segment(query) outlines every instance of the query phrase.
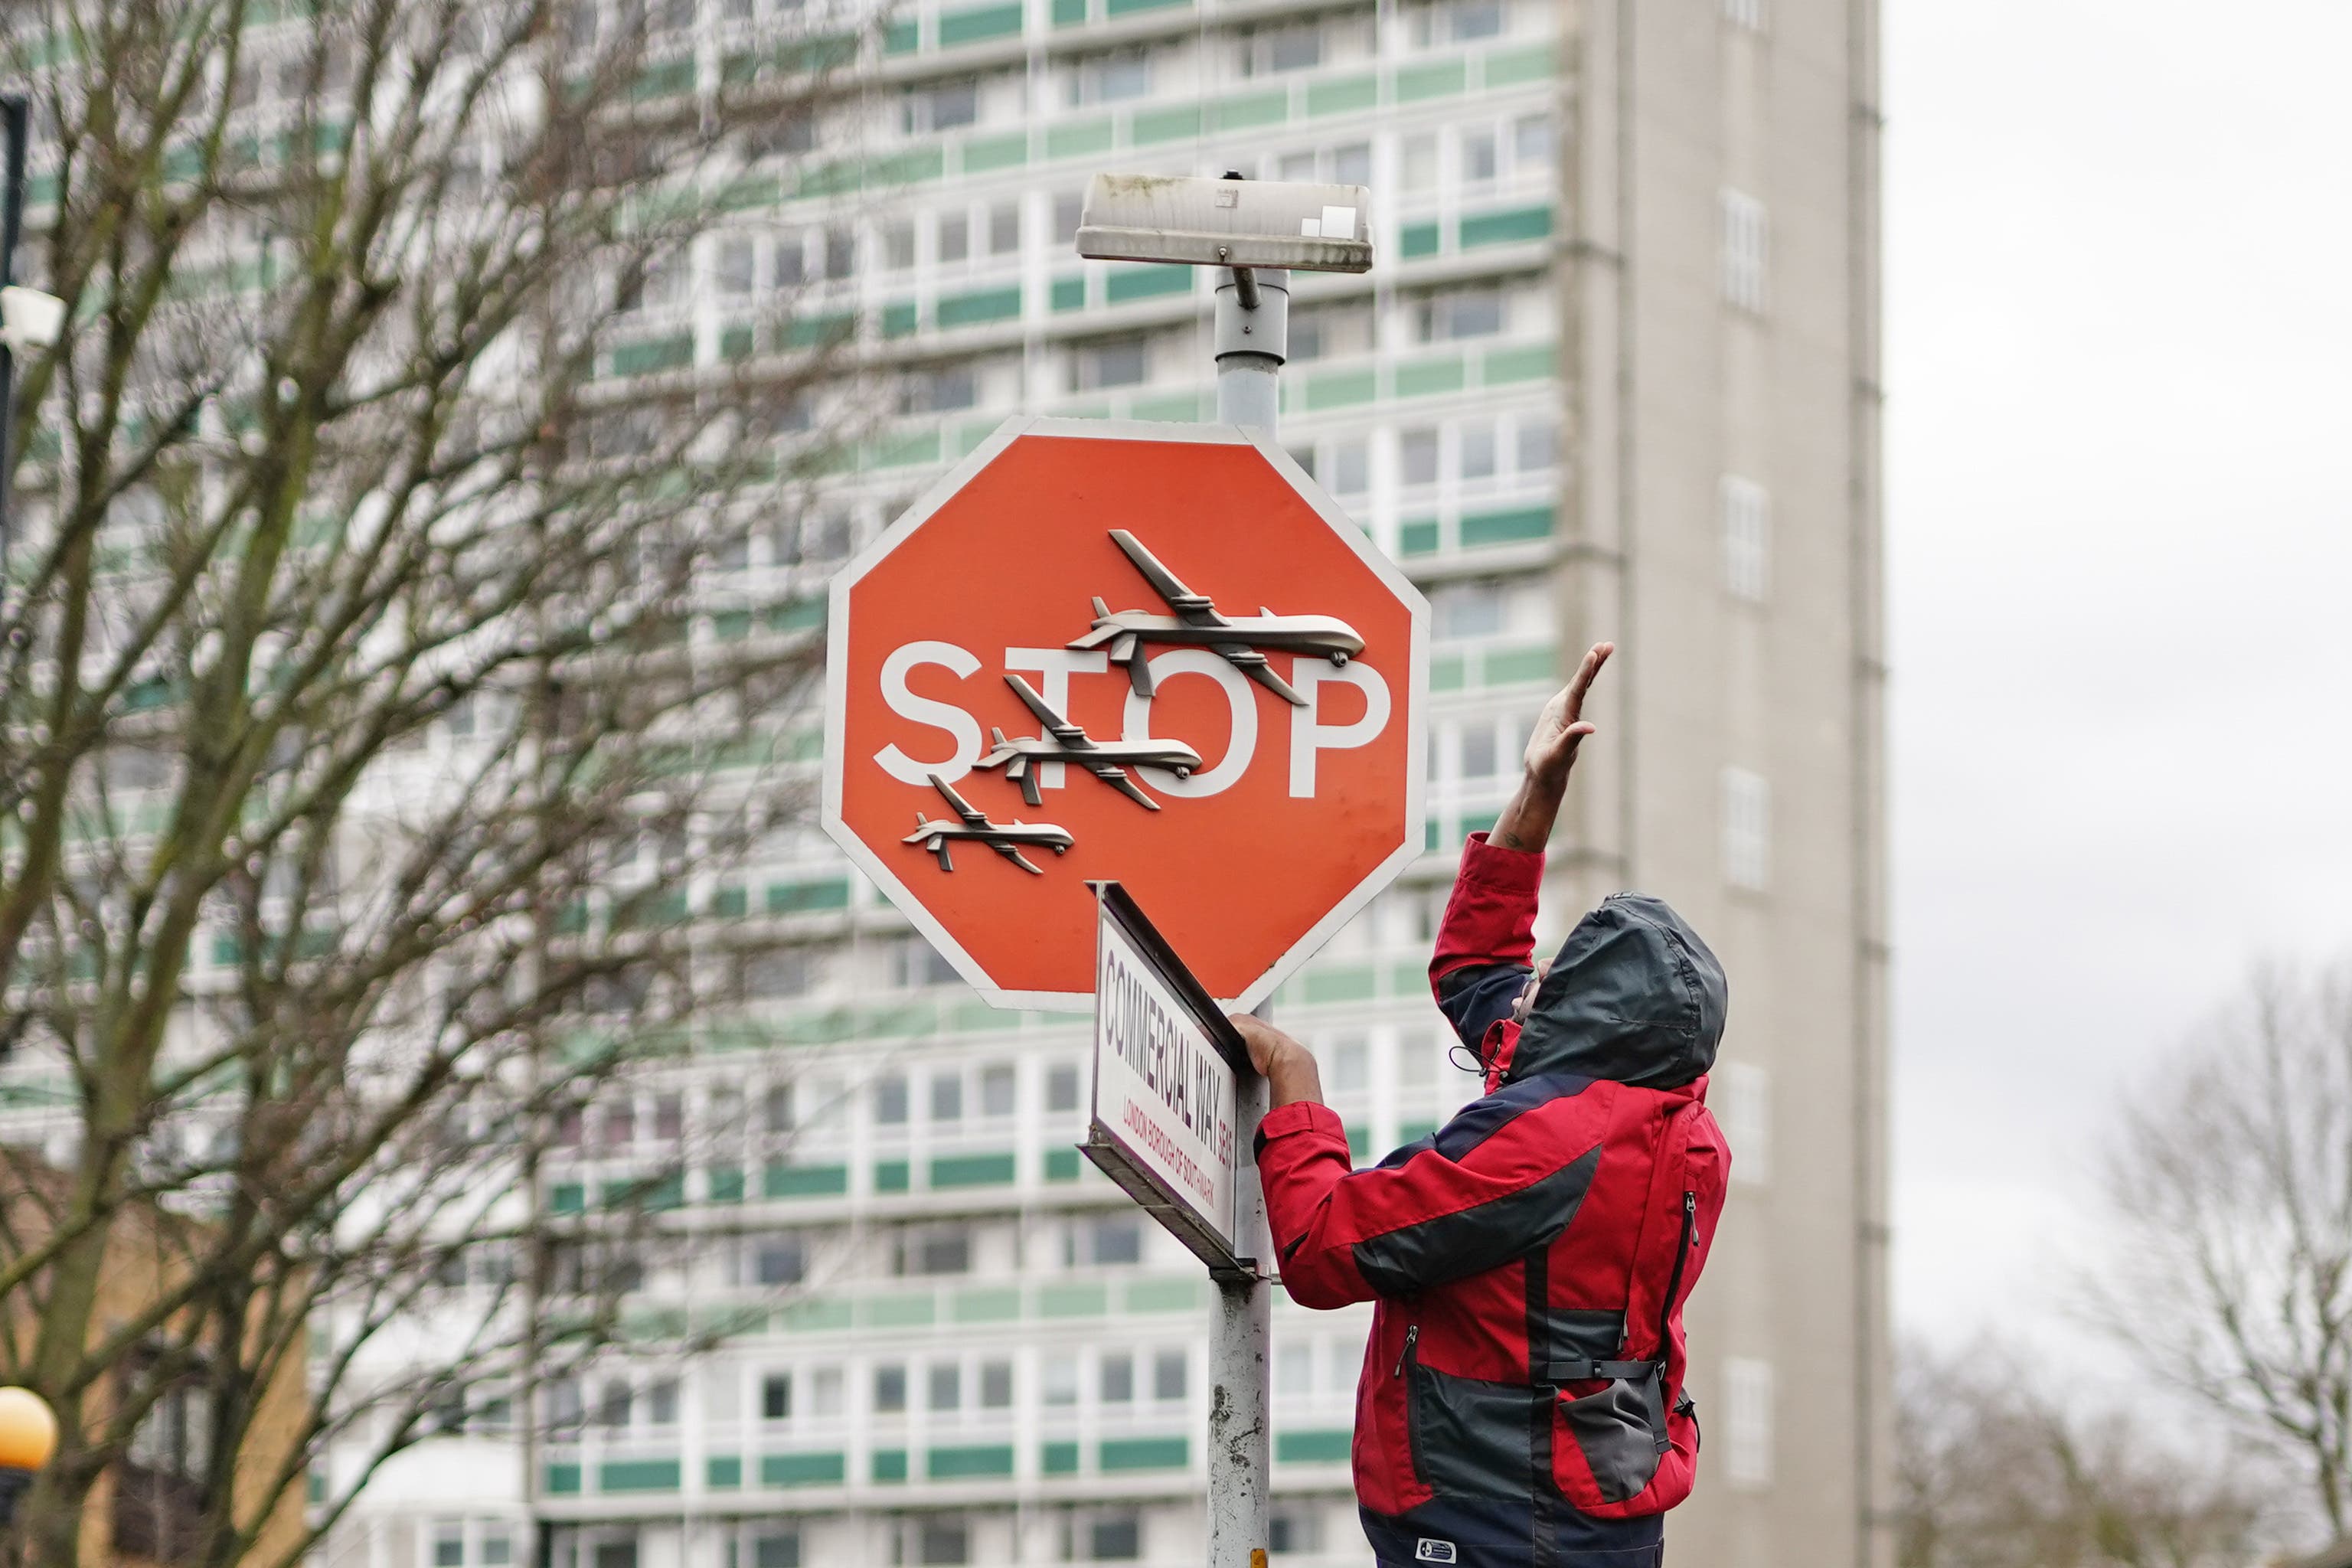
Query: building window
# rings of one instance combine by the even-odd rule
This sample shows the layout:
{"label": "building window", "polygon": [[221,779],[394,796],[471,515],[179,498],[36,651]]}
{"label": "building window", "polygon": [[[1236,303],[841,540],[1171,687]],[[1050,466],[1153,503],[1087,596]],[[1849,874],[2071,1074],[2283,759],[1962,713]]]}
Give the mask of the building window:
{"label": "building window", "polygon": [[1725,877],[1734,887],[1760,891],[1767,886],[1769,870],[1769,787],[1766,780],[1750,771],[1727,767],[1723,773],[1723,800],[1722,845]]}
{"label": "building window", "polygon": [[950,1071],[933,1075],[930,1080],[929,1109],[930,1119],[936,1122],[950,1122],[961,1121],[963,1113],[963,1080],[961,1072]]}
{"label": "building window", "polygon": [[1098,56],[1076,63],[1068,79],[1068,103],[1073,107],[1128,101],[1147,96],[1151,89],[1150,58],[1141,51],[1123,51]]}
{"label": "building window", "polygon": [[956,1362],[932,1363],[928,1373],[927,1407],[935,1412],[952,1412],[961,1408],[961,1367]]}
{"label": "building window", "polygon": [[1009,1117],[1015,1112],[1017,1101],[1017,1080],[1014,1068],[1008,1064],[983,1068],[980,1075],[980,1095],[982,1113],[987,1117]]}
{"label": "building window", "polygon": [[1732,1180],[1742,1184],[1759,1185],[1769,1181],[1770,1163],[1770,1077],[1768,1069],[1751,1062],[1721,1062],[1713,1078],[1723,1131],[1730,1149]]}
{"label": "building window", "polygon": [[761,1418],[768,1421],[789,1420],[792,1415],[792,1379],[789,1373],[773,1373],[763,1377],[761,1384]]}
{"label": "building window", "polygon": [[1092,391],[1139,384],[1147,379],[1149,357],[1145,342],[1140,336],[1101,342],[1078,348],[1075,360],[1076,391]]}
{"label": "building window", "polygon": [[1766,307],[1766,283],[1769,257],[1769,217],[1763,203],[1754,196],[1727,188],[1720,192],[1721,253],[1720,263],[1722,296],[1729,304],[1750,312],[1761,312]]}
{"label": "building window", "polygon": [[1140,1515],[1131,1510],[1116,1513],[1097,1514],[1087,1521],[1072,1544],[1081,1549],[1070,1554],[1087,1562],[1129,1562],[1140,1559]]}
{"label": "building window", "polygon": [[1407,428],[1399,434],[1401,483],[1409,487],[1434,484],[1439,473],[1439,432],[1433,427]]}
{"label": "building window", "polygon": [[1464,289],[1428,297],[1418,305],[1416,319],[1417,337],[1425,342],[1494,335],[1504,330],[1505,308],[1501,291],[1492,289]]}
{"label": "building window", "polygon": [[478,1560],[486,1568],[504,1568],[513,1561],[511,1535],[504,1526],[492,1526],[485,1529],[480,1538]]}
{"label": "building window", "polygon": [[925,1520],[917,1527],[916,1561],[923,1565],[962,1564],[970,1563],[970,1532],[968,1523],[960,1518],[933,1518]]}
{"label": "building window", "polygon": [[1160,1351],[1154,1356],[1152,1390],[1155,1400],[1169,1401],[1181,1400],[1186,1397],[1189,1363],[1188,1353],[1181,1349]]}
{"label": "building window", "polygon": [[1769,493],[1760,483],[1738,476],[1726,475],[1719,485],[1719,510],[1725,585],[1737,598],[1759,603],[1766,599],[1769,579],[1770,512]]}
{"label": "building window", "polygon": [[663,1379],[653,1384],[648,1390],[649,1419],[654,1426],[665,1426],[676,1425],[679,1416],[680,1385],[676,1379]]}
{"label": "building window", "polygon": [[879,1365],[875,1369],[873,1409],[877,1414],[900,1414],[907,1409],[907,1378],[905,1365],[893,1363]]}
{"label": "building window", "polygon": [[1104,1352],[1098,1363],[1098,1398],[1104,1405],[1131,1405],[1135,1395],[1135,1368],[1133,1356],[1126,1352]]}
{"label": "building window", "polygon": [[1075,1063],[1062,1063],[1052,1066],[1047,1076],[1047,1108],[1049,1111],[1066,1112],[1077,1110],[1081,1101],[1082,1084],[1080,1068]]}
{"label": "building window", "polygon": [[761,1533],[754,1537],[751,1556],[752,1568],[802,1568],[803,1558],[800,1536],[795,1532],[772,1532]]}
{"label": "building window", "polygon": [[1318,1552],[1323,1548],[1320,1510],[1310,1503],[1291,1503],[1276,1506],[1269,1517],[1269,1550],[1274,1554]]}
{"label": "building window", "polygon": [[1140,1219],[1129,1215],[1108,1214],[1073,1221],[1068,1236],[1069,1246],[1066,1260],[1071,1266],[1134,1264],[1140,1261],[1142,1237]]}
{"label": "building window", "polygon": [[971,1267],[971,1232],[968,1226],[951,1223],[905,1227],[897,1235],[893,1271],[901,1276],[934,1276],[969,1273]]}
{"label": "building window", "polygon": [[465,1561],[463,1523],[452,1521],[441,1522],[435,1527],[432,1552],[432,1562],[436,1568],[461,1568]]}
{"label": "building window", "polygon": [[1066,1407],[1076,1405],[1079,1397],[1079,1369],[1076,1361],[1066,1356],[1053,1356],[1044,1362],[1041,1368],[1041,1395],[1043,1404],[1051,1407]]}
{"label": "building window", "polygon": [[982,1363],[980,1369],[980,1404],[983,1408],[995,1409],[1010,1408],[1013,1401],[1013,1368],[1010,1361],[995,1360]]}
{"label": "building window", "polygon": [[1745,1489],[1759,1489],[1769,1486],[1773,1472],[1772,1436],[1773,1373],[1770,1363],[1758,1357],[1729,1357],[1724,1363],[1726,1418],[1726,1477],[1730,1485]]}
{"label": "building window", "polygon": [[903,1125],[908,1121],[908,1086],[904,1076],[891,1075],[877,1081],[874,1088],[875,1121],[885,1125]]}
{"label": "building window", "polygon": [[1721,0],[1722,14],[1726,21],[1750,31],[1761,32],[1766,25],[1765,0]]}
{"label": "building window", "polygon": [[909,136],[931,134],[972,124],[979,119],[979,86],[976,80],[965,79],[907,92],[903,99],[903,128]]}
{"label": "building window", "polygon": [[1274,1370],[1274,1389],[1276,1394],[1292,1396],[1303,1396],[1312,1392],[1314,1349],[1311,1343],[1291,1343],[1279,1346],[1276,1353]]}
{"label": "building window", "polygon": [[1019,251],[1021,240],[1021,216],[1017,203],[1007,202],[996,205],[990,209],[988,221],[989,248],[992,255],[1003,255]]}

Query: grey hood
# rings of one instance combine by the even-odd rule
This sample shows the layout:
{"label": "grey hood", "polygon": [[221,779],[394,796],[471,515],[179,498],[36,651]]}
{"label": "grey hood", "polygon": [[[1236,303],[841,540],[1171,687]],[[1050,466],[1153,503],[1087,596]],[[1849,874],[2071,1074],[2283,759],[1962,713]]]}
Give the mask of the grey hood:
{"label": "grey hood", "polygon": [[1617,894],[1586,915],[1568,936],[1538,991],[1507,1069],[1506,1081],[1542,1073],[1566,1073],[1654,1089],[1678,1088],[1711,1070],[1726,1023],[1728,990],[1720,963],[1682,918],[1663,900],[1637,894]]}

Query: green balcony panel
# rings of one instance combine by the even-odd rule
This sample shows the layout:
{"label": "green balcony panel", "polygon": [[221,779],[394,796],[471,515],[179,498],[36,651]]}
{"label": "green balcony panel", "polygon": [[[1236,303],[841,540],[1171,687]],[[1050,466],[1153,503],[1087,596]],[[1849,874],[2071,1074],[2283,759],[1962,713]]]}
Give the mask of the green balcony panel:
{"label": "green balcony panel", "polygon": [[714,889],[709,909],[711,917],[719,919],[740,919],[748,913],[748,890],[740,884],[726,884]]}
{"label": "green balcony panel", "polygon": [[1129,264],[1112,266],[1106,278],[1106,301],[1114,305],[1139,300],[1192,292],[1193,268],[1187,265]]}
{"label": "green balcony panel", "polygon": [[1099,1449],[1099,1467],[1105,1472],[1181,1468],[1189,1466],[1189,1439],[1181,1436],[1144,1437],[1103,1440]]}
{"label": "green balcony panel", "polygon": [[886,1328],[928,1327],[937,1320],[936,1300],[929,1291],[900,1293],[873,1297],[861,1303],[860,1317],[864,1326]]}
{"label": "green balcony panel", "polygon": [[751,357],[756,350],[756,335],[754,330],[747,324],[725,327],[720,333],[719,351],[721,359],[729,363],[739,363]]}
{"label": "green balcony panel", "polygon": [[1038,1287],[1036,1310],[1039,1317],[1058,1318],[1100,1316],[1108,1311],[1108,1292],[1107,1285],[1097,1282],[1049,1283]]}
{"label": "green balcony panel", "polygon": [[706,1487],[711,1489],[734,1489],[741,1488],[743,1476],[743,1464],[740,1456],[714,1456],[706,1458]]}
{"label": "green balcony panel", "polygon": [[849,901],[849,882],[845,879],[826,879],[808,881],[772,883],[765,889],[765,911],[772,916],[845,909]]}
{"label": "green balcony panel", "polygon": [[1191,104],[1160,109],[1139,110],[1134,113],[1130,125],[1130,141],[1138,146],[1166,141],[1189,139],[1200,135],[1202,117],[1198,104]]}
{"label": "green balcony panel", "polygon": [[731,212],[772,207],[782,200],[781,183],[773,176],[745,176],[730,182],[717,198],[717,205],[721,211]]}
{"label": "green balcony panel", "polygon": [[938,1157],[930,1161],[929,1185],[935,1189],[1011,1184],[1016,1178],[1016,1156],[1010,1151]]}
{"label": "green balcony panel", "polygon": [[1080,1448],[1076,1441],[1050,1441],[1042,1444],[1040,1453],[1040,1468],[1042,1473],[1048,1476],[1075,1474],[1078,1470]]}
{"label": "green balcony panel", "polygon": [[[846,1476],[845,1454],[838,1452],[812,1452],[804,1453],[763,1455],[760,1461],[760,1481],[763,1487],[784,1488],[843,1484]],[[903,1451],[900,1458],[903,1479]]]}
{"label": "green balcony panel", "polygon": [[1280,1432],[1276,1435],[1274,1457],[1277,1462],[1298,1463],[1328,1463],[1348,1461],[1351,1452],[1352,1434],[1349,1429],[1328,1429]]}
{"label": "green balcony panel", "polygon": [[1370,1131],[1359,1123],[1348,1122],[1343,1124],[1346,1140],[1352,1159],[1360,1165],[1368,1160],[1371,1148]]}
{"label": "green balcony panel", "polygon": [[1021,1291],[1018,1286],[969,1289],[956,1293],[950,1300],[950,1318],[956,1323],[982,1323],[1017,1321],[1021,1315]]}
{"label": "green balcony panel", "polygon": [[1194,422],[1202,417],[1200,395],[1189,391],[1150,398],[1139,398],[1131,405],[1131,416],[1139,420],[1168,422]]}
{"label": "green balcony panel", "polygon": [[1018,285],[940,298],[935,308],[935,318],[940,329],[948,330],[1016,318],[1021,312],[1021,291]]}
{"label": "green balcony panel", "polygon": [[712,1167],[707,1173],[709,1201],[716,1203],[732,1203],[741,1201],[745,1195],[746,1184],[744,1173],[740,1166],[725,1165]]}
{"label": "green balcony panel", "polygon": [[543,1472],[543,1490],[550,1495],[578,1495],[582,1489],[582,1467],[576,1463],[551,1463],[546,1466]]}
{"label": "green balcony panel", "polygon": [[1554,649],[1548,647],[1489,651],[1483,660],[1485,684],[1496,685],[1553,680],[1559,675],[1559,660]]}
{"label": "green balcony panel", "polygon": [[775,1163],[768,1165],[762,1173],[761,1197],[772,1200],[845,1195],[848,1190],[848,1168],[842,1164],[803,1165]]}
{"label": "green balcony panel", "polygon": [[1129,1284],[1124,1293],[1123,1310],[1131,1312],[1189,1310],[1200,1306],[1200,1294],[1194,1279],[1189,1276],[1172,1279],[1136,1280]]}
{"label": "green balcony panel", "polygon": [[1460,221],[1459,244],[1464,250],[1494,244],[1516,243],[1548,238],[1553,228],[1553,214],[1549,205],[1498,211],[1465,217]]}
{"label": "green balcony panel", "polygon": [[1466,384],[1466,372],[1464,360],[1459,354],[1446,357],[1401,364],[1395,369],[1395,393],[1400,397],[1434,395],[1459,392]]}
{"label": "green balcony panel", "polygon": [[606,1493],[677,1491],[681,1483],[681,1464],[677,1458],[605,1461],[598,1468],[598,1490]]}
{"label": "green balcony panel", "polygon": [[1302,988],[1305,1001],[1309,1005],[1347,1001],[1369,1000],[1376,994],[1376,973],[1368,966],[1312,970],[1303,978]]}
{"label": "green balcony panel", "polygon": [[551,1212],[560,1215],[577,1215],[584,1212],[586,1207],[585,1186],[581,1182],[557,1183],[550,1190],[549,1205]]}
{"label": "green balcony panel", "polygon": [[691,333],[681,333],[665,338],[615,347],[611,355],[612,373],[616,378],[656,374],[689,367],[694,363],[694,342]]}
{"label": "green balcony panel", "polygon": [[1151,10],[1162,9],[1176,5],[1191,5],[1193,0],[1106,0],[1106,16],[1112,18]]}
{"label": "green balcony panel", "polygon": [[1434,518],[1404,521],[1399,527],[1399,552],[1407,556],[1434,553],[1440,544],[1440,524]]}
{"label": "green balcony panel", "polygon": [[1374,74],[1364,75],[1312,82],[1307,89],[1307,111],[1314,116],[1365,110],[1377,107],[1379,100],[1379,79]]}
{"label": "green balcony panel", "polygon": [[1556,371],[1556,352],[1550,345],[1540,344],[1524,347],[1489,351],[1484,357],[1481,372],[1482,385],[1495,385],[1550,377]]}
{"label": "green balcony panel", "polygon": [[678,95],[692,90],[696,82],[696,66],[693,59],[688,58],[647,66],[638,72],[631,89],[632,96],[641,100]]}
{"label": "green balcony panel", "polygon": [[1556,64],[1551,47],[1548,45],[1527,47],[1491,50],[1484,58],[1483,71],[1485,85],[1490,89],[1548,79],[1556,73]]}
{"label": "green balcony panel", "polygon": [[1467,683],[1465,660],[1458,655],[1438,657],[1432,659],[1430,683],[1432,691],[1449,691],[1462,689]]}
{"label": "green balcony panel", "polygon": [[894,339],[911,335],[917,331],[919,323],[919,307],[915,300],[903,300],[885,304],[881,318],[881,330],[886,339]]}
{"label": "green balcony panel", "polygon": [[1378,395],[1377,374],[1368,367],[1355,370],[1328,372],[1308,378],[1306,403],[1307,409],[1317,410],[1370,402]]}
{"label": "green balcony panel", "polygon": [[1396,96],[1402,103],[1463,92],[1466,86],[1466,66],[1462,59],[1454,59],[1403,68],[1396,74]]}
{"label": "green balcony panel", "polygon": [[[848,900],[848,882],[845,879],[830,879],[817,882],[772,885],[766,892],[771,912],[794,912],[812,908],[835,909],[845,907]],[[790,601],[769,611],[770,629],[783,631],[814,628],[824,625],[828,603],[822,597]],[[804,894],[814,902],[794,902],[790,909],[778,909],[776,901],[780,889],[797,890],[793,895],[796,900]]]}
{"label": "green balcony panel", "polygon": [[830,346],[845,341],[856,332],[855,316],[847,312],[835,312],[796,319],[786,327],[784,336],[786,346],[793,348],[812,348]]}
{"label": "green balcony panel", "polygon": [[1461,547],[1469,548],[1543,539],[1550,535],[1553,524],[1552,508],[1545,506],[1463,515],[1458,525]]}
{"label": "green balcony panel", "polygon": [[874,1168],[874,1190],[878,1193],[907,1193],[911,1189],[911,1169],[909,1162],[903,1160],[877,1162]]}
{"label": "green balcony panel", "polygon": [[869,184],[885,186],[906,184],[938,179],[944,174],[945,150],[943,145],[931,145],[897,153],[875,160],[866,173]]}
{"label": "green balcony panel", "polygon": [[854,1305],[846,1300],[818,1298],[789,1303],[775,1313],[780,1331],[790,1332],[836,1332],[855,1327]]}
{"label": "green balcony panel", "polygon": [[750,611],[739,611],[716,612],[710,618],[713,638],[720,642],[733,642],[741,640],[750,635],[754,618]]}
{"label": "green balcony panel", "polygon": [[1083,309],[1086,301],[1086,279],[1082,276],[1054,279],[1050,288],[1050,304],[1052,310],[1058,312]]}
{"label": "green balcony panel", "polygon": [[1023,26],[1023,7],[1019,0],[1011,3],[940,12],[937,26],[938,46],[943,49],[1019,34]]}
{"label": "green balcony panel", "polygon": [[1399,1123],[1398,1139],[1400,1146],[1408,1145],[1433,1135],[1438,1124],[1434,1121],[1426,1120],[1417,1120]]}
{"label": "green balcony panel", "polygon": [[1051,25],[1056,28],[1084,25],[1087,18],[1087,0],[1052,0],[1050,14]]}
{"label": "green balcony panel", "polygon": [[928,1479],[936,1480],[1011,1477],[1014,1467],[1014,1449],[1010,1444],[962,1446],[928,1449],[925,1458],[925,1473]]}
{"label": "green balcony panel", "polygon": [[966,174],[986,173],[1024,164],[1028,156],[1028,132],[1024,131],[970,139],[963,143],[961,157],[961,170]]}
{"label": "green balcony panel", "polygon": [[911,19],[893,21],[887,26],[884,37],[884,48],[886,55],[898,55],[915,52],[919,47],[920,38],[918,21]]}
{"label": "green balcony panel", "polygon": [[908,1452],[904,1449],[877,1449],[870,1456],[871,1479],[877,1483],[894,1483],[906,1481],[908,1473]]}
{"label": "green balcony panel", "polygon": [[1459,819],[1458,831],[1465,839],[1473,833],[1490,832],[1499,818],[1499,813],[1492,810],[1465,814]]}
{"label": "green balcony panel", "polygon": [[899,432],[876,440],[870,447],[871,466],[878,468],[935,463],[940,460],[941,432],[935,426],[931,428]]}
{"label": "green balcony panel", "polygon": [[1286,88],[1222,99],[1213,105],[1212,116],[1213,128],[1222,132],[1283,123],[1288,113],[1288,93]]}
{"label": "green balcony panel", "polygon": [[1045,156],[1050,160],[1096,155],[1108,151],[1113,143],[1113,124],[1108,116],[1085,121],[1048,125],[1045,134]]}

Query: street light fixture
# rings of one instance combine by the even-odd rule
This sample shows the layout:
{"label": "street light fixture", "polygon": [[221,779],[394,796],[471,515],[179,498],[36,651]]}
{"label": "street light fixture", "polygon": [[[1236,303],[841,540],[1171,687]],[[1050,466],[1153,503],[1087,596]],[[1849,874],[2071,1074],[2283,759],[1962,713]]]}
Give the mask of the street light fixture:
{"label": "street light fixture", "polygon": [[20,1387],[0,1388],[0,1528],[11,1522],[18,1500],[54,1453],[58,1439],[58,1423],[49,1406],[39,1395]]}

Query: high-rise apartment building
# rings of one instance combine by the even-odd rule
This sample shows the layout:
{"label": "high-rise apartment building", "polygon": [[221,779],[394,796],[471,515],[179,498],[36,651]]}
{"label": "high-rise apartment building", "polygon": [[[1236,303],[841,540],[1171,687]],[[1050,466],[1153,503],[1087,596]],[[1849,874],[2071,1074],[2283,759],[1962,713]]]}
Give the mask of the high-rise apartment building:
{"label": "high-rise apartment building", "polygon": [[[701,240],[691,283],[648,301],[645,332],[663,365],[733,357],[737,318],[773,289],[802,289],[901,378],[898,407],[811,519],[758,541],[743,569],[819,575],[1016,411],[1192,421],[1210,413],[1209,279],[1186,268],[1080,262],[1070,246],[1087,176],[1112,168],[1358,182],[1372,187],[1380,263],[1367,278],[1297,277],[1280,438],[1427,591],[1434,608],[1428,856],[1285,990],[1278,1016],[1311,1044],[1362,1158],[1426,1131],[1468,1095],[1423,976],[1460,837],[1493,820],[1531,719],[1590,640],[1620,642],[1548,879],[1544,935],[1621,886],[1669,897],[1711,941],[1732,975],[1731,1032],[1711,1096],[1734,1144],[1734,1193],[1692,1317],[1693,1387],[1707,1435],[1697,1496],[1669,1525],[1677,1561],[1743,1568],[1884,1562],[1884,994],[1874,0],[917,0],[888,24],[850,98],[804,128],[832,177],[756,189],[727,230]],[[395,1465],[329,1559],[393,1568],[514,1563],[536,1518],[559,1568],[793,1568],[796,1565],[1202,1561],[1208,1288],[1199,1267],[1080,1161],[1085,1020],[990,1011],[811,830],[786,836],[744,884],[737,912],[806,944],[757,963],[742,988],[772,1010],[768,1043],[649,1080],[551,1175],[550,1204],[586,1205],[644,1142],[705,1128],[682,1197],[725,1234],[643,1291],[646,1310],[780,1302],[747,1331],[679,1363],[625,1364],[543,1391],[539,1435],[436,1437]],[[1276,1563],[1363,1564],[1346,1463],[1365,1314],[1311,1314],[1280,1302],[1275,1324]],[[782,0],[704,0],[681,58],[709,70],[757,38]]]}

